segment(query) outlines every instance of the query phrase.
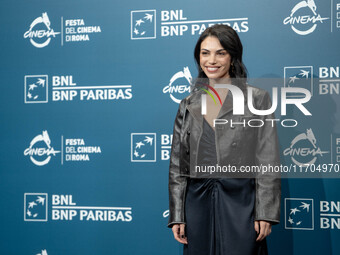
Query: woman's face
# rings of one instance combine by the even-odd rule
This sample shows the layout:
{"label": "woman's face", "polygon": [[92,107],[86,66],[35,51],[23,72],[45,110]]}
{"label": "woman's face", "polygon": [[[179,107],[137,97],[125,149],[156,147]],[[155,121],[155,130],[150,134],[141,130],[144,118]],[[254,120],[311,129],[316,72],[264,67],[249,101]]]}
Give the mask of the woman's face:
{"label": "woman's face", "polygon": [[231,57],[229,53],[223,48],[219,41],[217,37],[213,36],[208,36],[203,40],[201,44],[200,57],[200,65],[202,69],[208,78],[211,79],[226,78],[230,77],[229,72],[231,61]]}

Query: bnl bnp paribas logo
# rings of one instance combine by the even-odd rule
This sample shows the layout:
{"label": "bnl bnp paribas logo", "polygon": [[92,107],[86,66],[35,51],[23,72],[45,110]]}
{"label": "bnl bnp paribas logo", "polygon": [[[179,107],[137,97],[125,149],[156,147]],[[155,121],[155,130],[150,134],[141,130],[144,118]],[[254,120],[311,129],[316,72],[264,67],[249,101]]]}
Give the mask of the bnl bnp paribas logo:
{"label": "bnl bnp paribas logo", "polygon": [[[309,198],[285,198],[284,206],[285,214],[285,229],[302,230],[314,230],[319,228],[321,229],[336,230],[340,230],[340,201],[334,201],[320,200]],[[320,224],[315,224],[315,222],[318,223]]]}
{"label": "bnl bnp paribas logo", "polygon": [[29,75],[25,77],[24,91],[25,95],[24,102],[27,103],[47,103],[48,101],[48,76],[46,75]]}
{"label": "bnl bnp paribas logo", "polygon": [[48,217],[48,198],[47,193],[25,193],[24,200],[24,212],[25,212],[24,216],[24,220],[27,221],[47,221]]}
{"label": "bnl bnp paribas logo", "polygon": [[[249,30],[247,17],[242,17],[223,19],[189,20],[184,14],[183,10],[160,10],[160,37],[178,37],[187,34],[193,36],[201,34],[206,28],[218,23],[220,23],[228,25],[238,32],[246,32]],[[131,11],[131,40],[142,39],[156,39],[157,35],[156,30],[156,9],[151,10],[139,10]]]}
{"label": "bnl bnp paribas logo", "polygon": [[152,39],[156,38],[156,10],[142,10],[138,11],[131,11],[131,39]]}
{"label": "bnl bnp paribas logo", "polygon": [[[308,90],[311,94],[313,97],[313,66],[286,66],[288,67],[284,67],[284,87],[301,88],[303,88]],[[301,94],[295,93],[291,93],[286,97],[292,97],[296,98],[301,96]]]}
{"label": "bnl bnp paribas logo", "polygon": [[[292,87],[303,88],[309,90],[312,96],[315,95],[340,95],[340,66],[321,66],[313,68],[313,66],[285,66],[284,69],[284,87]],[[286,97],[299,97],[299,95],[295,93],[291,94]],[[339,20],[340,18],[340,11],[339,13]],[[315,68],[315,73],[313,72]],[[339,8],[340,10],[340,3]]]}
{"label": "bnl bnp paribas logo", "polygon": [[[132,85],[101,85],[85,86],[79,85],[73,75],[53,75],[49,78],[51,79],[50,96],[51,101],[55,102],[78,101],[92,102],[93,101],[105,101],[128,100],[132,99]],[[48,75],[25,75],[24,80],[24,100],[25,104],[36,103],[48,103],[48,94],[49,88]]]}
{"label": "bnl bnp paribas logo", "polygon": [[[131,162],[156,162],[157,160],[156,137],[156,133],[131,133]],[[161,160],[169,160],[172,140],[172,134],[160,134],[160,140],[161,145],[160,146],[160,154]]]}
{"label": "bnl bnp paribas logo", "polygon": [[47,222],[49,219],[49,213],[51,221],[70,221],[74,220],[85,221],[95,221],[116,222],[120,221],[124,222],[128,222],[132,221],[132,208],[130,207],[85,206],[80,206],[74,201],[73,196],[69,194],[67,195],[54,194],[50,195],[50,207],[49,209],[48,193],[24,193],[24,221],[39,222]]}
{"label": "bnl bnp paribas logo", "polygon": [[313,33],[316,29],[318,25],[324,23],[324,21],[329,19],[329,17],[322,17],[317,11],[317,7],[314,0],[304,0],[298,2],[292,9],[290,15],[283,20],[283,25],[290,25],[292,30],[299,35],[307,35]]}
{"label": "bnl bnp paribas logo", "polygon": [[131,133],[131,161],[134,162],[156,162],[156,133]]}
{"label": "bnl bnp paribas logo", "polygon": [[313,199],[295,198],[285,198],[285,228],[287,229],[310,230],[314,230],[314,216]]}

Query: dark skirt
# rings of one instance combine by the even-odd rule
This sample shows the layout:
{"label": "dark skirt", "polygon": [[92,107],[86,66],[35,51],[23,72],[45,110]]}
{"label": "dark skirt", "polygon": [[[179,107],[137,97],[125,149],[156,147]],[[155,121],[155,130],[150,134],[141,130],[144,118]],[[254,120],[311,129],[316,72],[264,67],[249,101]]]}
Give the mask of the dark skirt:
{"label": "dark skirt", "polygon": [[[238,178],[222,178],[218,179],[214,178],[189,178],[187,187],[185,203],[186,235],[189,243],[184,245],[184,255],[264,255],[268,254],[267,250],[266,239],[260,242],[256,242],[257,234],[254,228],[255,183],[254,179]],[[199,148],[200,164],[209,163],[216,164],[215,135],[214,131],[208,122],[204,121],[204,131],[201,138]]]}
{"label": "dark skirt", "polygon": [[184,245],[184,255],[255,255],[259,254],[263,255],[267,254],[266,238],[260,242],[256,242],[257,233],[254,228],[254,216],[253,212],[255,196],[254,195],[254,184],[252,179],[225,179],[189,179],[185,204],[186,228],[186,233],[188,241],[188,245]]}

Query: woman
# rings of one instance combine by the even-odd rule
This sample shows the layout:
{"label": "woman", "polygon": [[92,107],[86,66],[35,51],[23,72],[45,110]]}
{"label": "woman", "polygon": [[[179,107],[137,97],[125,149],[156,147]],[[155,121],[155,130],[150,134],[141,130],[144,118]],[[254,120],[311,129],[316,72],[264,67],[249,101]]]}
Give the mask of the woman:
{"label": "woman", "polygon": [[[216,84],[232,84],[238,87],[247,99],[247,88],[252,87],[252,98],[255,109],[262,110],[270,109],[271,103],[270,97],[266,91],[251,86],[246,83],[246,69],[242,61],[242,55],[243,47],[237,34],[230,26],[218,24],[208,28],[202,33],[195,47],[195,59],[199,68],[199,73],[195,88],[190,95],[181,101],[176,117],[174,127],[169,172],[169,205],[170,211],[168,227],[172,228],[175,239],[184,245],[184,255],[251,254],[267,254],[266,238],[271,232],[271,225],[279,223],[280,210],[281,183],[278,175],[269,173],[264,176],[253,178],[214,178],[204,177],[193,173],[193,165],[233,165],[239,170],[241,166],[262,165],[279,165],[279,153],[276,126],[272,127],[266,119],[275,119],[274,114],[266,116],[254,116],[246,106],[243,117],[232,115],[233,105],[233,94],[226,88],[217,88]],[[233,126],[223,125],[214,125],[214,119],[227,119],[228,115],[235,124],[253,118],[262,120],[265,124],[258,128],[240,125]],[[213,94],[220,97],[222,103],[216,104],[213,97],[206,96],[206,113],[202,116],[202,94]],[[208,84],[203,83],[201,79],[206,80]]]}

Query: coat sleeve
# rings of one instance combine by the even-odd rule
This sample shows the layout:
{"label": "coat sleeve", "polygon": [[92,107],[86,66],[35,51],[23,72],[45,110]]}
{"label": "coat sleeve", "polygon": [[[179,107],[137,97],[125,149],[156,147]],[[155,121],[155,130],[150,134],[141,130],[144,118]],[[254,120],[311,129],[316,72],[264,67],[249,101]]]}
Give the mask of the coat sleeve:
{"label": "coat sleeve", "polygon": [[181,130],[183,122],[183,118],[185,107],[185,99],[183,99],[180,104],[177,113],[174,124],[171,150],[169,168],[169,216],[168,227],[172,228],[173,224],[178,223],[185,223],[184,205],[185,201],[185,194],[187,182],[187,177],[180,175],[180,148]]}
{"label": "coat sleeve", "polygon": [[[263,220],[271,222],[273,224],[278,224],[280,220],[281,185],[280,172],[266,172],[264,173],[258,173],[256,180],[256,192],[255,215],[255,220]],[[264,125],[258,130],[258,137],[256,147],[255,156],[256,164],[259,166],[272,167],[280,165],[279,145],[275,121],[266,121],[266,119],[275,119],[274,113],[269,115],[259,116],[264,121]],[[259,103],[257,109],[263,109],[265,110],[270,108],[272,103],[267,90]],[[275,126],[271,126],[273,122]]]}

